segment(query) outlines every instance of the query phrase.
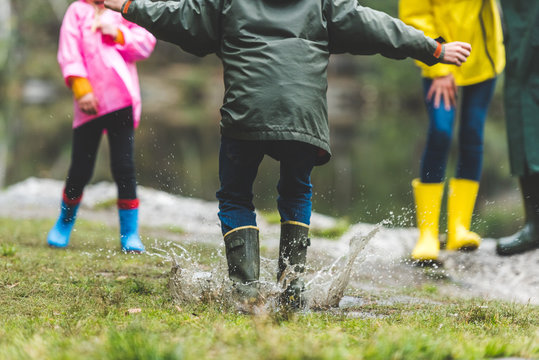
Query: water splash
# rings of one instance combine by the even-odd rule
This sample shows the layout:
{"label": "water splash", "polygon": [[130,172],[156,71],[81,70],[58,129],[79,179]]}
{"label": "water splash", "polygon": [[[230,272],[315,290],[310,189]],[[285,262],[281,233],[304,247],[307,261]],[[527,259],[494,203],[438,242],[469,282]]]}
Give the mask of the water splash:
{"label": "water splash", "polygon": [[[166,256],[170,257],[172,264],[169,281],[169,289],[174,300],[180,304],[201,302],[211,304],[217,304],[227,308],[234,308],[241,311],[254,314],[269,313],[279,310],[278,298],[285,288],[286,284],[274,281],[277,268],[277,261],[261,257],[261,275],[258,284],[260,297],[256,304],[245,304],[235,297],[233,283],[229,280],[226,259],[223,253],[219,251],[216,256],[217,262],[211,266],[198,263],[186,249],[177,245],[181,252],[177,254],[172,248]],[[306,284],[307,310],[327,309],[333,307],[338,307],[350,280],[351,274],[356,266],[356,260],[369,241],[377,234],[383,224],[379,224],[366,233],[359,231],[351,235],[348,254],[340,257],[328,267],[316,270],[312,268],[307,268],[305,274],[293,274],[293,266],[288,266],[285,270],[286,278],[301,275],[307,280]]]}
{"label": "water splash", "polygon": [[334,307],[338,307],[340,302],[344,295],[344,292],[348,284],[358,256],[368,243],[378,232],[383,225],[379,224],[371,230],[365,236],[358,231],[351,237],[347,254],[337,259],[329,268],[319,271],[313,279],[307,283],[307,297],[309,300],[309,307],[313,309],[326,309]]}
{"label": "water splash", "polygon": [[265,280],[267,274],[270,274],[270,265],[276,265],[274,261],[261,258],[261,273],[263,278],[257,283],[261,297],[256,303],[248,304],[243,303],[238,297],[234,290],[234,285],[228,276],[228,270],[225,256],[220,252],[216,256],[219,261],[211,266],[198,263],[187,253],[172,257],[172,266],[168,285],[173,298],[178,304],[197,303],[216,304],[226,309],[232,308],[247,313],[267,313],[273,311],[277,306],[276,299],[281,290],[275,282]]}

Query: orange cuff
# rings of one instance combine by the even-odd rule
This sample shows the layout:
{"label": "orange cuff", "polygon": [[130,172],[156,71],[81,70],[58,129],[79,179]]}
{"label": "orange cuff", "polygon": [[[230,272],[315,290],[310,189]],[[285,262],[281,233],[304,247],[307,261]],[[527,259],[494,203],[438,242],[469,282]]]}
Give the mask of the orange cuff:
{"label": "orange cuff", "polygon": [[124,2],[123,8],[121,12],[123,14],[127,14],[128,9],[131,4],[132,0],[128,0],[125,4]]}
{"label": "orange cuff", "polygon": [[442,51],[443,47],[442,43],[438,42],[437,43],[437,47],[433,55],[435,58],[439,59],[442,54]]}
{"label": "orange cuff", "polygon": [[125,43],[125,41],[123,33],[120,29],[118,29],[116,39],[115,37],[115,42],[121,45],[124,45]]}
{"label": "orange cuff", "polygon": [[94,91],[90,83],[87,78],[81,77],[71,77],[70,80],[71,85],[71,89],[76,99],[80,99],[83,96]]}

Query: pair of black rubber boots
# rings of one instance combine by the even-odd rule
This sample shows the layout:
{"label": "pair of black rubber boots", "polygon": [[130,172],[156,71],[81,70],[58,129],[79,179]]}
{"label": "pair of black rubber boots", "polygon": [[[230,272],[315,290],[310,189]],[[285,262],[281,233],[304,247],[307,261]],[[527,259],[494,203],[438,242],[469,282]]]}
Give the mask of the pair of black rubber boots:
{"label": "pair of black rubber boots", "polygon": [[[295,310],[302,309],[306,303],[304,295],[305,285],[301,275],[305,270],[307,247],[311,244],[308,235],[309,227],[300,223],[281,223],[277,281],[286,287],[279,299],[279,305]],[[260,273],[259,230],[253,226],[247,226],[232,230],[224,236],[229,275],[234,284],[235,290],[242,302],[253,303],[259,300],[258,282]]]}
{"label": "pair of black rubber boots", "polygon": [[498,241],[496,250],[499,255],[511,255],[521,253],[539,248],[539,174],[533,174],[519,177],[524,205],[525,217],[525,222],[524,226],[520,231],[513,235],[503,238]]}

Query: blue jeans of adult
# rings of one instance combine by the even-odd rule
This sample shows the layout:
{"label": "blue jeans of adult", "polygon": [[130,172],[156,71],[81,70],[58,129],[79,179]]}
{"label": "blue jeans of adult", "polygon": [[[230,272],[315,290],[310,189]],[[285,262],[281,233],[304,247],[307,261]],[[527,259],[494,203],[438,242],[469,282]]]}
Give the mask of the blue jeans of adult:
{"label": "blue jeans of adult", "polygon": [[[481,175],[483,152],[483,140],[484,126],[488,107],[493,95],[496,79],[494,78],[477,84],[462,87],[461,115],[458,142],[458,159],[455,177],[459,178],[479,181]],[[438,108],[434,107],[433,98],[431,101],[425,100],[429,119],[429,125],[426,144],[421,163],[420,177],[422,183],[438,183],[443,182],[451,145],[456,111],[455,107],[451,106],[450,110],[445,109],[443,98]],[[432,79],[423,78],[423,87],[425,99],[428,91],[432,83]]]}
{"label": "blue jeans of adult", "polygon": [[260,141],[240,140],[222,136],[219,157],[219,175],[221,186],[216,195],[219,202],[219,218],[221,222],[222,233],[225,234],[236,228],[246,226],[256,226],[255,208],[253,204],[253,185],[261,162],[266,154],[280,162],[280,177],[277,187],[278,195],[277,204],[281,219],[281,222],[294,221],[309,225],[312,208],[312,187],[310,179],[310,175],[315,164],[318,149],[310,144],[297,141]]}

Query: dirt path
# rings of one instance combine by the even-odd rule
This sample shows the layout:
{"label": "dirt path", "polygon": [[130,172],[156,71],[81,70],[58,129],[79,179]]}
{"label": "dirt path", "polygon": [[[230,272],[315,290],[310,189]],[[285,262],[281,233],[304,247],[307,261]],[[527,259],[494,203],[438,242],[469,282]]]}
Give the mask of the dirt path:
{"label": "dirt path", "polygon": [[[486,238],[479,250],[472,253],[442,252],[443,267],[438,269],[424,269],[415,267],[406,260],[413,247],[417,234],[417,229],[391,228],[382,228],[360,254],[351,277],[351,287],[375,293],[402,287],[413,287],[424,283],[435,284],[439,292],[454,296],[479,297],[490,299],[501,299],[525,303],[539,304],[539,250],[510,257],[498,257],[495,253],[495,241]],[[159,233],[173,240],[213,243],[222,246],[217,214],[217,203],[181,197],[139,186],[139,196],[141,201],[140,224],[153,233]],[[0,192],[0,217],[23,218],[43,218],[54,219],[57,215],[59,201],[63,183],[55,180],[30,178]],[[313,238],[308,260],[310,268],[316,270],[323,269],[348,253],[350,239],[355,235],[367,234],[375,226],[368,224],[356,224],[339,240]],[[86,187],[79,217],[117,227],[117,218],[114,207],[104,208],[99,204],[113,203],[116,196],[115,185],[108,183],[100,183]],[[262,245],[268,249],[268,253],[277,255],[279,226],[267,224],[259,215],[259,224],[262,235]],[[313,214],[312,227],[327,228],[335,225],[336,219],[318,214]],[[182,228],[184,235],[174,235],[170,229]],[[271,258],[269,268],[274,265]]]}

